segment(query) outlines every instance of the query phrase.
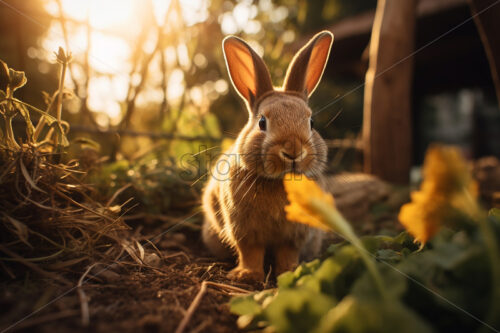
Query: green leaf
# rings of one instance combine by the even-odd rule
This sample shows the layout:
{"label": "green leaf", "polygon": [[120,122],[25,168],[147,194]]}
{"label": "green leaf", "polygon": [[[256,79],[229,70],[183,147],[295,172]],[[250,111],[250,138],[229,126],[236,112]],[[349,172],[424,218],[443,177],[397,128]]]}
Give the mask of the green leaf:
{"label": "green leaf", "polygon": [[396,263],[400,261],[403,257],[403,256],[400,252],[390,249],[379,249],[381,250],[377,250],[375,254],[377,259],[385,262]]}
{"label": "green leaf", "polygon": [[[381,274],[384,286],[386,287],[387,293],[391,300],[396,300],[403,296],[407,289],[407,279],[395,266],[380,265],[379,263],[378,268]],[[381,300],[378,290],[371,275],[365,272],[354,284],[351,290],[351,295],[355,296],[361,299]]]}
{"label": "green leaf", "polygon": [[310,274],[315,271],[321,264],[320,260],[317,259],[310,262],[299,265],[294,272],[286,272],[277,277],[277,283],[279,288],[292,288],[295,284],[302,276]]}
{"label": "green leaf", "polygon": [[82,146],[82,148],[89,148],[97,151],[100,150],[100,144],[95,141],[89,138],[83,137],[78,137],[71,141],[75,144],[78,144]]}
{"label": "green leaf", "polygon": [[275,290],[264,290],[264,291],[250,295],[234,297],[230,302],[230,311],[240,316],[237,321],[238,327],[241,329],[256,329],[259,327],[267,326],[266,318],[262,313],[264,308],[271,302],[275,294]]}
{"label": "green leaf", "polygon": [[394,247],[398,244],[394,242],[394,238],[389,236],[365,236],[360,238],[366,250],[370,252],[370,253],[374,253],[378,250],[384,248],[392,248]]}
{"label": "green leaf", "polygon": [[389,302],[380,302],[369,300],[364,300],[351,296],[347,296],[335,307],[328,312],[322,319],[317,328],[314,332],[318,333],[333,332],[379,332],[383,333],[388,332],[398,332],[419,333],[432,332],[432,328],[421,318],[411,310],[398,301],[394,300]]}
{"label": "green leaf", "polygon": [[283,273],[277,277],[277,283],[280,288],[290,288],[294,286],[294,285],[297,280],[295,272],[291,272],[289,271],[284,273]]}
{"label": "green leaf", "polygon": [[488,215],[491,218],[495,219],[498,222],[496,223],[500,223],[500,209],[498,208],[493,208],[489,210]]}
{"label": "green leaf", "polygon": [[323,292],[327,294],[334,295],[334,291],[335,281],[338,276],[342,271],[343,265],[337,261],[334,257],[331,257],[326,259],[322,262],[320,267],[311,275],[307,275],[300,278],[297,282],[297,286],[301,286],[307,289],[318,292]]}
{"label": "green leaf", "polygon": [[456,268],[468,261],[480,255],[483,251],[482,247],[475,246],[471,244],[464,245],[452,243],[446,244],[441,244],[432,251],[427,252],[433,254],[429,256],[430,260],[439,267],[447,270],[451,270]]}
{"label": "green leaf", "polygon": [[236,297],[231,299],[230,304],[230,311],[238,315],[254,315],[258,314],[262,312],[262,308],[260,304],[255,300],[254,295],[248,295],[246,296]]}
{"label": "green leaf", "polygon": [[365,269],[365,265],[361,261],[358,250],[354,246],[344,243],[343,246],[336,248],[335,253],[330,257],[324,260],[319,268],[313,274],[318,281],[321,291],[338,299],[344,297],[349,291],[356,280]]}
{"label": "green leaf", "polygon": [[499,219],[500,219],[500,209],[498,208],[494,208],[490,209],[488,213],[490,215],[488,216],[493,216]]}
{"label": "green leaf", "polygon": [[264,310],[264,315],[274,329],[279,332],[306,332],[310,331],[317,325],[320,320],[336,303],[334,299],[323,294],[302,289],[292,290],[287,289],[285,290],[280,290],[276,296]]}
{"label": "green leaf", "polygon": [[394,237],[393,241],[398,244],[413,251],[419,250],[419,246],[414,242],[414,239],[408,232],[404,231],[398,235]]}

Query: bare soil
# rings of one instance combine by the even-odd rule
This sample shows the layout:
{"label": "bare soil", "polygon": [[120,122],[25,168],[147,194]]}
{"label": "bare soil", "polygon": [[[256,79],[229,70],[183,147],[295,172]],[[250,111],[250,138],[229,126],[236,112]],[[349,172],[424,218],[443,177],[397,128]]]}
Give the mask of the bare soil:
{"label": "bare soil", "polygon": [[[193,213],[175,218],[163,217],[163,222],[153,218],[137,218],[127,223],[133,228],[123,235],[123,239],[133,239],[139,241],[144,251],[135,251],[135,255],[125,251],[118,257],[107,262],[94,262],[86,261],[64,268],[52,269],[48,275],[21,264],[0,261],[0,332],[24,331],[29,332],[182,332],[214,332],[237,332],[236,316],[230,313],[228,302],[232,296],[274,286],[275,280],[270,273],[265,283],[250,285],[230,281],[226,274],[235,264],[234,260],[222,262],[212,257],[204,247],[200,238],[201,211],[184,223]],[[391,209],[355,209],[354,213],[364,215],[353,220],[358,222],[354,226],[359,234],[372,234],[388,229],[400,231],[401,227],[397,225],[396,213],[400,203],[406,201],[408,190],[392,192],[382,200]]]}
{"label": "bare soil", "polygon": [[[0,289],[0,328],[2,332],[26,331],[53,332],[175,332],[182,320],[187,316],[189,308],[202,288],[202,281],[209,281],[200,299],[185,327],[184,332],[237,332],[236,317],[230,313],[227,303],[232,295],[263,288],[263,285],[249,285],[232,282],[226,278],[227,271],[235,264],[230,262],[218,262],[207,254],[201,243],[199,231],[186,228],[179,231],[166,233],[155,241],[156,250],[151,246],[144,245],[146,260],[152,263],[139,265],[128,256],[114,263],[97,265],[86,275],[81,288],[77,288],[80,273],[73,266],[72,271],[60,272],[72,285],[64,285],[51,279],[44,278],[19,266],[10,266],[10,271],[21,279],[3,274]],[[142,234],[151,238],[165,231],[161,226]],[[89,313],[89,324],[85,325],[81,310],[87,306]],[[88,264],[82,264],[82,272],[87,268]]]}

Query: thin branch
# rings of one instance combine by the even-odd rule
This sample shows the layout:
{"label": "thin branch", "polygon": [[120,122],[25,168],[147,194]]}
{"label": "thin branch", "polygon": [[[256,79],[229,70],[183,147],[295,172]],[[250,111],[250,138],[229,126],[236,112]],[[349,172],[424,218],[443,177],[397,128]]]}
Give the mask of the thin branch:
{"label": "thin branch", "polygon": [[207,282],[203,281],[200,289],[196,296],[189,307],[183,319],[180,323],[175,332],[176,333],[180,333],[184,332],[185,329],[190,320],[194,314],[197,308],[201,302],[202,297],[203,297],[207,290]]}
{"label": "thin branch", "polygon": [[26,331],[34,326],[39,326],[46,323],[63,319],[74,316],[78,314],[78,310],[69,309],[67,310],[60,311],[43,316],[34,318],[30,320],[23,321],[17,325],[16,330],[26,330]]}
{"label": "thin branch", "polygon": [[54,280],[62,283],[67,286],[71,286],[72,285],[69,281],[58,275],[44,270],[42,269],[37,265],[33,263],[28,261],[24,258],[16,253],[13,252],[7,248],[1,245],[0,246],[0,250],[9,256],[16,259],[19,263],[21,263],[41,275]]}
{"label": "thin branch", "polygon": [[90,265],[84,273],[80,278],[77,285],[77,291],[79,296],[81,308],[81,316],[82,326],[86,327],[89,325],[90,321],[89,309],[88,302],[88,298],[82,288],[84,281],[85,277],[88,275],[92,268],[96,266],[99,263],[95,263],[95,264]]}
{"label": "thin branch", "polygon": [[[56,0],[58,7],[59,13],[59,17],[62,33],[63,31],[63,37],[65,42],[65,46],[67,51],[70,52],[70,48],[68,34],[66,20],[64,13],[62,2],[61,0]],[[74,76],[72,63],[70,64],[69,65],[69,70],[72,81],[75,88],[75,91],[78,91],[79,84],[78,83]]]}
{"label": "thin branch", "polygon": [[132,96],[127,100],[127,105],[125,114],[119,126],[121,129],[125,129],[129,128],[130,122],[132,118],[136,106],[136,102],[137,98],[141,92],[146,82],[149,70],[149,66],[155,55],[159,49],[159,41],[153,51],[149,54],[145,58],[141,67],[140,75],[141,79],[139,83],[136,87],[134,91]]}
{"label": "thin branch", "polygon": [[92,45],[92,41],[91,37],[93,29],[90,24],[90,7],[87,11],[86,24],[86,31],[87,47],[85,51],[83,68],[85,75],[84,74],[85,79],[83,87],[84,93],[84,97],[82,98],[81,111],[81,115],[86,117],[94,127],[98,128],[98,125],[87,105],[88,97],[89,86],[90,76],[90,66],[89,62],[90,54],[90,50]]}
{"label": "thin branch", "polygon": [[[154,50],[143,58],[143,60],[140,71],[140,81],[138,85],[134,87],[132,83],[132,78],[137,66],[138,62],[134,62],[133,70],[130,74],[130,81],[127,96],[125,114],[118,127],[121,129],[126,129],[129,127],[132,116],[135,110],[136,100],[145,85],[147,78],[150,64],[160,47],[162,38],[160,34],[158,34],[158,38]],[[151,25],[147,23],[141,32],[135,52],[134,59],[139,59],[139,55],[143,52],[143,47],[149,33]],[[152,11],[152,4],[150,0],[147,3],[148,8]]]}
{"label": "thin branch", "polygon": [[163,124],[166,115],[168,111],[167,90],[167,69],[165,55],[164,53],[165,49],[165,44],[163,41],[163,32],[161,27],[158,27],[158,36],[162,39],[160,48],[159,53],[160,51],[160,66],[162,74],[161,89],[162,87],[162,102],[159,111],[160,119],[159,123],[160,129]]}
{"label": "thin branch", "polygon": [[236,293],[238,295],[246,295],[251,293],[252,291],[247,290],[245,289],[230,285],[226,284],[209,281],[205,281],[206,284],[211,286],[230,291],[234,292],[232,294]]}
{"label": "thin branch", "polygon": [[124,129],[114,129],[102,130],[94,128],[89,128],[81,125],[71,124],[70,126],[72,133],[78,132],[82,132],[94,134],[115,135],[135,137],[139,137],[141,136],[148,137],[151,139],[164,139],[171,140],[194,141],[206,141],[217,142],[221,140],[221,138],[214,137],[208,136],[190,136],[180,135],[172,133],[158,133],[139,131],[130,130]]}

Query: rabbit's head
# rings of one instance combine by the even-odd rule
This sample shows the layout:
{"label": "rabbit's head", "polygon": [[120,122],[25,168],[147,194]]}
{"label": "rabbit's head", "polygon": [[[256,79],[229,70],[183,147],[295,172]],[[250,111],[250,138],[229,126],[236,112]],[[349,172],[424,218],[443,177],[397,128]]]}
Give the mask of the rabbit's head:
{"label": "rabbit's head", "polygon": [[309,176],[319,176],[325,166],[327,150],[325,143],[313,126],[312,112],[307,103],[308,99],[319,83],[328,59],[334,36],[326,30],[314,36],[295,56],[289,66],[282,88],[274,88],[268,70],[261,57],[244,41],[234,36],[226,37],[223,42],[223,49],[227,67],[233,85],[246,104],[250,115],[248,122],[238,137],[236,144],[239,162],[244,167],[255,171],[258,175],[270,178],[282,177],[286,172],[303,173]]}

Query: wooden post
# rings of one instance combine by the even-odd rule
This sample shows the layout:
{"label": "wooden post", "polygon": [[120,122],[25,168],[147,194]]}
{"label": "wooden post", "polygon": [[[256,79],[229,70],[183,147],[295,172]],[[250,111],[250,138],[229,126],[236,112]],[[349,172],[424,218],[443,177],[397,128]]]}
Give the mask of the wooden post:
{"label": "wooden post", "polygon": [[471,11],[474,16],[474,20],[483,44],[489,63],[493,81],[496,89],[496,93],[499,104],[500,104],[500,28],[500,3],[495,0],[469,0]]}
{"label": "wooden post", "polygon": [[366,75],[364,103],[363,138],[365,171],[388,181],[398,183],[407,183],[412,160],[411,141],[411,93],[413,73],[413,59],[411,55],[414,49],[414,42],[416,15],[416,0],[379,0],[377,6],[370,44],[369,68]]}

